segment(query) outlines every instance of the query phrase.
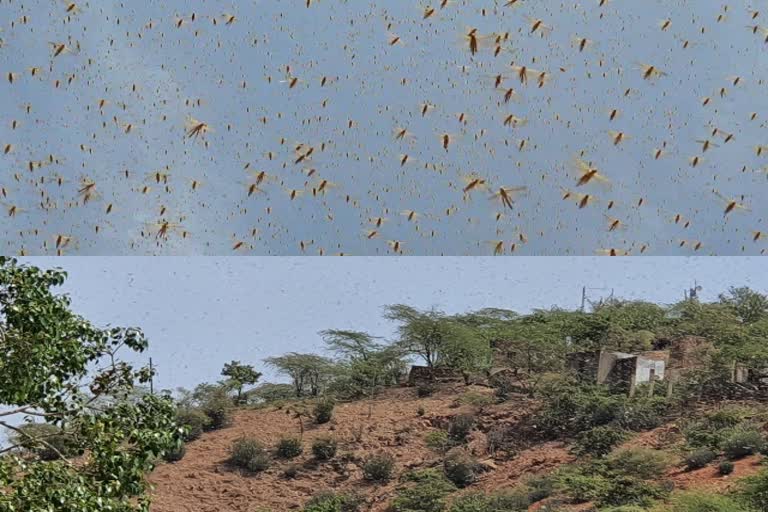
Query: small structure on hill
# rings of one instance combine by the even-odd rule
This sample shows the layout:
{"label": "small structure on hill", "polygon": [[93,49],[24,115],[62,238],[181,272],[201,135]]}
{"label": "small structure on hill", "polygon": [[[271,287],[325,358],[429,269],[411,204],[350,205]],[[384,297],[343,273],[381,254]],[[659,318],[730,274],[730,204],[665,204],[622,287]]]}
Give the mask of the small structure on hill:
{"label": "small structure on hill", "polygon": [[634,394],[635,387],[640,384],[649,383],[664,379],[670,355],[668,351],[648,351],[635,354],[614,351],[600,350],[594,351],[573,353],[568,355],[568,367],[583,379],[592,381],[598,384],[608,384],[613,386],[627,388],[630,394]]}
{"label": "small structure on hill", "polygon": [[412,366],[408,378],[408,386],[415,386],[424,385],[439,382],[464,382],[464,377],[460,371],[448,368],[421,366]]}

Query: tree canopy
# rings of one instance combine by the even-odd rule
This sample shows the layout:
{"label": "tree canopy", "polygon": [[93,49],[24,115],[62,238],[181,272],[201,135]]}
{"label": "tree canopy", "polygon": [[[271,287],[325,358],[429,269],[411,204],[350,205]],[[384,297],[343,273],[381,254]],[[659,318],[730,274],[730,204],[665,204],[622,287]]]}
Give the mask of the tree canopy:
{"label": "tree canopy", "polygon": [[228,384],[237,391],[236,400],[238,403],[242,401],[243,395],[243,389],[245,385],[254,385],[262,375],[260,372],[256,371],[252,365],[247,365],[243,364],[239,361],[231,361],[230,363],[226,363],[221,372],[222,376],[228,377]]}
{"label": "tree canopy", "polygon": [[[174,424],[174,409],[171,397],[148,394],[132,400],[126,399],[137,384],[147,383],[153,374],[147,366],[138,368],[118,358],[122,348],[141,354],[149,344],[139,328],[99,327],[71,311],[69,297],[52,292],[66,281],[67,274],[60,270],[43,270],[33,266],[21,265],[14,259],[0,258],[0,408],[0,427],[12,432],[13,444],[1,451],[0,466],[0,509],[11,511],[43,510],[54,511],[89,510],[110,510],[122,512],[149,511],[145,476],[159,456],[179,445],[182,433]],[[52,427],[46,429],[20,428],[9,421],[15,414],[38,418]],[[76,453],[87,454],[75,465],[56,444],[47,440],[52,436],[66,436],[69,447]],[[21,449],[48,456],[30,458],[19,455]]]}

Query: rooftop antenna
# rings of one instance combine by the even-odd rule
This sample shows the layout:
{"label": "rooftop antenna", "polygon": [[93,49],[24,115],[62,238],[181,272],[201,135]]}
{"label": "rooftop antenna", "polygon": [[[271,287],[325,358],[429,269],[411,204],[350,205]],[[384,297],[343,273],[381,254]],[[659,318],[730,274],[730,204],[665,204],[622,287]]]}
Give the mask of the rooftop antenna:
{"label": "rooftop antenna", "polygon": [[697,281],[694,281],[694,286],[687,291],[686,296],[686,300],[697,300],[698,298],[698,293],[702,290],[702,286],[698,285]]}

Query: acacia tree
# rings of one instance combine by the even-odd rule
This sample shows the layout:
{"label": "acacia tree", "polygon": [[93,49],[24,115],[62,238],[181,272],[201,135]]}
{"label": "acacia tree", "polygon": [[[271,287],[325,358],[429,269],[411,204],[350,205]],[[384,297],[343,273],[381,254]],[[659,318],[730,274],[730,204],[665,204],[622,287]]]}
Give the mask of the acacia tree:
{"label": "acacia tree", "polygon": [[382,350],[383,346],[375,341],[376,338],[365,332],[346,330],[331,329],[322,331],[319,333],[325,342],[329,350],[335,353],[344,359],[355,361],[366,361],[370,359],[372,355]]}
{"label": "acacia tree", "polygon": [[720,303],[729,306],[742,321],[744,324],[752,324],[764,319],[768,319],[768,297],[747,287],[730,287],[728,292],[719,295]]}
{"label": "acacia tree", "polygon": [[224,376],[229,378],[228,384],[232,386],[237,391],[236,402],[242,403],[242,393],[244,385],[252,385],[256,383],[262,374],[255,370],[253,366],[241,364],[240,361],[234,361],[226,363],[221,373]]}
{"label": "acacia tree", "polygon": [[[153,374],[148,367],[139,368],[119,359],[119,350],[126,349],[139,353],[147,349],[148,343],[140,329],[112,327],[101,329],[71,311],[69,297],[54,294],[52,289],[63,284],[67,276],[62,270],[44,270],[2,257],[0,261],[0,411],[0,427],[12,432],[17,442],[0,450],[0,510],[15,511],[45,510],[55,512],[109,510],[120,512],[149,511],[145,477],[157,458],[180,445],[183,432],[174,425],[174,402],[167,396],[147,395],[131,400],[122,399],[130,394],[136,383],[147,383]],[[75,464],[41,433],[36,435],[18,427],[11,419],[17,415],[39,418],[56,429],[55,435],[66,435],[77,452],[86,454]],[[43,446],[51,455],[49,461],[19,455],[20,448],[35,449]]]}
{"label": "acacia tree", "polygon": [[333,362],[327,358],[314,354],[305,354],[293,352],[280,356],[272,357],[265,359],[265,363],[291,378],[297,398],[302,397],[307,393],[311,396],[318,396],[323,388],[327,384],[334,372]]}

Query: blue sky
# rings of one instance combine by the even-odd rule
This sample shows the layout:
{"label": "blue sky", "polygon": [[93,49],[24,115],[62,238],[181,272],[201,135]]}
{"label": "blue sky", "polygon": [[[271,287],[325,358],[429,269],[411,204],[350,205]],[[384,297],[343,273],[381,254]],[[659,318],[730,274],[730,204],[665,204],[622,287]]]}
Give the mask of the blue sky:
{"label": "blue sky", "polygon": [[[5,212],[0,211],[3,253],[55,254],[57,236],[73,237],[63,248],[64,254],[133,255],[232,254],[281,255],[306,254],[392,255],[394,240],[406,255],[489,255],[499,240],[507,253],[533,255],[595,254],[600,248],[652,255],[759,254],[766,248],[766,234],[753,242],[753,231],[768,232],[763,198],[768,190],[768,149],[758,157],[754,146],[768,143],[765,34],[753,34],[746,26],[768,27],[768,11],[751,18],[752,2],[688,2],[680,0],[613,0],[600,9],[597,0],[574,2],[519,2],[517,8],[504,7],[502,0],[453,1],[424,21],[425,1],[316,0],[309,9],[299,2],[209,0],[192,8],[179,0],[78,2],[82,11],[67,18],[65,1],[33,0],[0,4],[0,99],[0,147],[14,146],[0,161]],[[528,186],[509,211],[487,191],[461,192],[472,172],[485,179],[491,188]],[[502,52],[494,58],[492,43],[473,58],[461,37],[471,27],[482,35],[510,32]],[[581,152],[612,181],[609,189],[594,182],[577,188],[573,160]],[[512,63],[548,72],[552,79],[542,88],[515,80]],[[246,164],[275,178],[262,183],[263,192],[248,197]],[[214,129],[202,138],[185,138],[185,120],[190,115]],[[492,77],[501,72],[520,99],[505,105]],[[583,209],[563,198],[563,188],[596,196],[598,201]],[[78,195],[82,179],[93,180],[96,193],[85,205]],[[725,205],[711,190],[749,206],[724,216]],[[652,64],[667,74],[650,81],[642,78],[641,63]],[[531,19],[540,19],[551,29],[545,37],[530,33]],[[504,127],[501,122],[509,113],[528,120],[524,127]],[[311,157],[295,165],[297,144],[315,148]],[[178,223],[163,241],[151,223]],[[66,43],[73,51],[53,58],[49,42]],[[607,130],[626,132],[630,138],[615,147]],[[168,191],[150,176],[157,171],[168,172]],[[572,38],[587,37],[595,42],[581,53]],[[391,133],[400,126],[414,135],[398,142]],[[456,136],[447,152],[441,147],[440,133]],[[627,228],[610,231],[607,215],[619,219]],[[293,89],[285,82],[287,65],[299,80]],[[323,179],[339,185],[312,196]],[[666,143],[667,155],[655,161],[653,151]],[[421,214],[415,223],[400,214],[406,209]],[[419,107],[426,101],[436,107],[422,118]],[[29,162],[51,161],[58,163],[28,169]],[[369,222],[376,217],[389,219],[378,229]],[[623,113],[612,123],[608,117],[614,107]],[[291,201],[288,190],[302,190],[303,196]],[[698,139],[718,144],[704,152]],[[694,168],[687,160],[696,155],[704,160]],[[713,127],[734,135],[728,143]],[[21,209],[15,217],[5,214],[14,206]],[[224,12],[237,17],[227,26]],[[389,45],[393,33],[403,44]],[[26,68],[42,68],[34,78]],[[12,85],[7,73],[19,73]],[[400,167],[403,153],[411,162]]]}

